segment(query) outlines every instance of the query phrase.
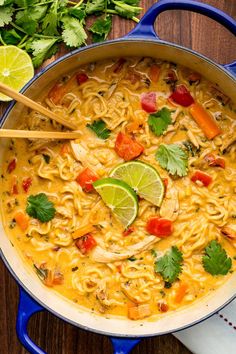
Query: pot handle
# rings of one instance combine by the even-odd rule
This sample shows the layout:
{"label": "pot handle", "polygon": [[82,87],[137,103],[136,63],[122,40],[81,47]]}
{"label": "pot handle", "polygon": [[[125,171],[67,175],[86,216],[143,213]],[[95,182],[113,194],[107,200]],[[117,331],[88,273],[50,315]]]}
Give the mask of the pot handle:
{"label": "pot handle", "polygon": [[[231,17],[227,14],[219,9],[205,3],[200,2],[193,0],[160,0],[149,8],[149,9],[141,19],[134,29],[125,36],[125,38],[133,38],[137,37],[144,38],[151,38],[160,39],[156,33],[154,28],[154,24],[156,19],[159,14],[165,11],[170,10],[186,10],[191,11],[202,14],[220,23],[235,35],[236,35],[236,21]],[[223,66],[225,69],[235,76],[236,76],[236,62],[234,62]]]}
{"label": "pot handle", "polygon": [[27,329],[28,323],[31,316],[40,311],[44,311],[44,308],[42,307],[34,300],[20,287],[19,290],[20,290],[18,310],[17,318],[16,323],[16,329],[17,335],[19,340],[22,344],[28,351],[29,353],[34,354],[46,354],[46,352],[39,348],[30,338],[28,334]]}
{"label": "pot handle", "polygon": [[141,339],[128,338],[124,338],[110,337],[111,343],[112,341],[113,351],[114,349],[113,354],[129,354],[132,349],[139,343]]}

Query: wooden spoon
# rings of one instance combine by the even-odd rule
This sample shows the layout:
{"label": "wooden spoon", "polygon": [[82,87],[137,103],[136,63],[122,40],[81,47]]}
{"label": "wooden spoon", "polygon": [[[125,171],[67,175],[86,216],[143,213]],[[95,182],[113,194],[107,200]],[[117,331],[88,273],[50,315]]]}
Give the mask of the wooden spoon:
{"label": "wooden spoon", "polygon": [[0,82],[0,92],[12,98],[28,107],[41,113],[47,117],[54,120],[59,123],[73,130],[77,130],[77,126],[73,123],[72,123],[57,115],[53,112],[47,109],[43,106],[37,103],[20,93],[14,90],[8,86]]}

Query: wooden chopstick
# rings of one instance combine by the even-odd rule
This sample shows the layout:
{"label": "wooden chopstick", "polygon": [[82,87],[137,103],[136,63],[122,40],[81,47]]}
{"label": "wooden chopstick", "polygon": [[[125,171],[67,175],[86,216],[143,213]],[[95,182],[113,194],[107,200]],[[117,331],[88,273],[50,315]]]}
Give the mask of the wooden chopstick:
{"label": "wooden chopstick", "polygon": [[19,130],[7,129],[0,129],[0,138],[29,138],[50,139],[77,139],[81,137],[81,132],[60,132],[54,131],[56,132],[40,131]]}
{"label": "wooden chopstick", "polygon": [[73,123],[72,123],[57,115],[53,112],[47,109],[43,106],[37,103],[20,93],[0,82],[0,92],[16,100],[17,101],[22,103],[26,106],[41,113],[49,118],[54,120],[59,123],[73,130],[77,130],[77,126]]}

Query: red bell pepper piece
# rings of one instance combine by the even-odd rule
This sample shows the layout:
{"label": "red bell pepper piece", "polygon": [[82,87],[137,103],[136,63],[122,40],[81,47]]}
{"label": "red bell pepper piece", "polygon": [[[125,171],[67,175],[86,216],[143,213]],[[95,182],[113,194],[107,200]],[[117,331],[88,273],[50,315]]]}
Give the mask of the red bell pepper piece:
{"label": "red bell pepper piece", "polygon": [[82,254],[86,254],[94,248],[97,244],[96,240],[94,238],[90,233],[79,238],[75,243],[76,247],[79,249]]}
{"label": "red bell pepper piece", "polygon": [[177,85],[170,97],[174,102],[185,107],[187,107],[194,103],[194,100],[187,88],[183,85]]}
{"label": "red bell pepper piece", "polygon": [[88,80],[88,76],[84,73],[78,73],[77,75],[76,73],[76,78],[78,85],[80,85],[84,83]]}
{"label": "red bell pepper piece", "polygon": [[32,184],[32,178],[30,177],[27,178],[22,181],[22,186],[23,190],[27,193],[29,189]]}
{"label": "red bell pepper piece", "polygon": [[199,170],[198,171],[194,171],[196,172],[192,175],[191,180],[191,181],[195,182],[200,181],[206,188],[212,181],[212,177],[206,173]]}
{"label": "red bell pepper piece", "polygon": [[225,162],[224,158],[220,157],[216,157],[214,154],[208,153],[210,154],[205,155],[204,159],[208,164],[209,166],[213,166],[220,167],[224,169],[225,169]]}
{"label": "red bell pepper piece", "polygon": [[86,169],[84,170],[78,175],[76,179],[77,183],[81,186],[83,190],[87,192],[91,192],[94,188],[93,187],[93,181],[94,183],[97,179],[98,181],[98,176],[92,171],[88,168],[84,168]]}
{"label": "red bell pepper piece", "polygon": [[148,113],[153,113],[157,111],[156,93],[154,92],[150,92],[142,94],[141,99],[141,105],[142,109]]}
{"label": "red bell pepper piece", "polygon": [[173,224],[171,220],[157,217],[153,217],[147,221],[146,230],[151,234],[161,238],[164,238],[172,234],[173,230]]}
{"label": "red bell pepper piece", "polygon": [[9,163],[7,168],[7,172],[10,173],[16,168],[16,158],[14,158],[14,159],[9,162],[11,163]]}
{"label": "red bell pepper piece", "polygon": [[125,134],[120,132],[117,136],[115,144],[115,150],[120,157],[127,161],[134,159],[140,155],[143,151],[144,147],[133,138]]}
{"label": "red bell pepper piece", "polygon": [[135,231],[135,228],[133,227],[129,227],[129,228],[123,231],[123,236],[128,236],[129,235]]}

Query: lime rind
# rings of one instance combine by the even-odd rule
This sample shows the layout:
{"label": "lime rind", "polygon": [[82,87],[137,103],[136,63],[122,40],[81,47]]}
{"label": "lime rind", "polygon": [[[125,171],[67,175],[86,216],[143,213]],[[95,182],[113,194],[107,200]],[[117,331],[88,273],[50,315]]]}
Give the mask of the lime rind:
{"label": "lime rind", "polygon": [[136,194],[132,188],[126,183],[120,180],[108,177],[98,180],[93,183],[94,188],[100,195],[105,204],[111,209],[113,213],[116,217],[122,224],[126,228],[131,224],[132,224],[136,217],[138,212],[138,199]]}
{"label": "lime rind", "polygon": [[120,164],[113,169],[110,173],[110,177],[118,179],[123,181],[133,188],[138,195],[146,200],[159,207],[161,205],[164,195],[164,185],[162,180],[157,170],[152,166],[142,161],[137,160]]}

